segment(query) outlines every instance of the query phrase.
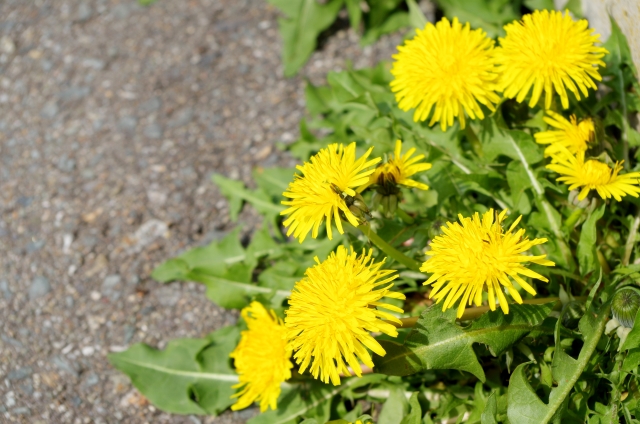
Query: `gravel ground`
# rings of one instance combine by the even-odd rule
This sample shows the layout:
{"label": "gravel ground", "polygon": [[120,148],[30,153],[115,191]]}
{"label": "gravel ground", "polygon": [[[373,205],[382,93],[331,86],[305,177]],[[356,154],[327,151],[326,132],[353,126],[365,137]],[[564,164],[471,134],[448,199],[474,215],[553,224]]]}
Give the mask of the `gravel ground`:
{"label": "gravel ground", "polygon": [[[141,341],[162,348],[171,338],[200,336],[236,321],[237,313],[224,311],[205,299],[203,287],[190,282],[162,286],[149,278],[152,267],[186,249],[218,239],[231,229],[226,202],[210,180],[212,171],[249,182],[253,166],[292,165],[292,160],[274,148],[275,141],[294,141],[303,111],[304,77],[282,78],[276,10],[263,0],[162,0],[146,9],[129,0],[31,0],[4,0],[0,2],[0,310],[3,316],[0,328],[0,422],[57,423],[220,423],[243,422],[255,413],[255,408],[214,418],[173,416],[154,409],[106,359],[107,354]],[[368,66],[391,55],[400,36],[385,37],[373,47],[360,48],[357,34],[343,29],[333,33],[301,74],[319,83],[329,70],[344,68],[348,59],[357,67]],[[247,233],[258,224],[255,214],[247,207],[240,218]]]}

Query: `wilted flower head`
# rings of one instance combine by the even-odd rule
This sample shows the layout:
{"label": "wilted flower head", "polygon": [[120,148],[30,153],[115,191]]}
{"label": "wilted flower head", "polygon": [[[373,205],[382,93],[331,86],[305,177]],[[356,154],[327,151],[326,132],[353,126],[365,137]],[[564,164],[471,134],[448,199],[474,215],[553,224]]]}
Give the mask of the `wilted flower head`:
{"label": "wilted flower head", "polygon": [[558,11],[537,10],[533,13],[523,16],[522,20],[505,25],[506,37],[499,39],[500,45],[495,52],[500,74],[500,87],[506,98],[515,98],[519,102],[523,102],[528,93],[533,92],[528,105],[533,107],[545,91],[545,110],[550,108],[554,92],[559,95],[563,108],[568,108],[569,104],[567,90],[571,91],[579,101],[582,96],[587,97],[589,88],[596,89],[595,81],[602,80],[597,67],[606,65],[601,59],[608,51],[602,47],[596,47],[600,35],[593,35],[593,29],[589,29],[587,20],[574,21],[567,11],[564,15]]}
{"label": "wilted flower head", "polygon": [[230,409],[237,410],[248,407],[255,401],[259,401],[262,413],[269,407],[275,411],[277,404],[277,400],[281,391],[281,384],[291,377],[291,369],[293,365],[290,359],[292,352],[285,338],[286,330],[281,321],[273,311],[267,311],[261,303],[255,301],[242,310],[241,314],[248,327],[247,331],[242,331],[240,342],[230,355],[234,360],[235,368],[239,375],[239,383],[233,387],[242,389],[232,397],[238,398],[235,404]]}
{"label": "wilted flower head", "polygon": [[316,265],[306,271],[305,277],[294,285],[284,323],[288,330],[287,336],[295,353],[294,357],[302,372],[309,368],[312,375],[326,383],[340,384],[340,373],[350,376],[349,366],[358,377],[362,374],[360,362],[372,368],[373,363],[367,348],[382,357],[386,353],[380,344],[371,336],[369,332],[381,332],[394,337],[398,336],[396,327],[385,320],[401,323],[394,315],[379,309],[383,308],[401,314],[403,309],[380,301],[383,297],[405,299],[405,295],[390,290],[397,275],[391,275],[396,271],[380,269],[384,262],[374,263],[371,250],[358,256],[353,250],[349,251],[342,245],[323,262],[316,257]]}
{"label": "wilted flower head", "polygon": [[339,232],[343,234],[341,219],[344,218],[354,226],[359,225],[359,211],[366,208],[361,196],[355,190],[369,182],[369,175],[375,171],[369,168],[379,162],[380,158],[367,160],[373,148],[369,149],[362,157],[356,159],[355,142],[345,147],[343,144],[332,144],[320,151],[301,166],[296,167],[303,175],[296,174],[283,195],[290,199],[281,202],[289,207],[280,214],[288,215],[283,224],[288,228],[287,235],[293,234],[301,243],[311,230],[313,239],[317,237],[320,225],[326,220],[327,237],[332,240],[332,218]]}
{"label": "wilted flower head", "polygon": [[500,98],[495,92],[497,75],[493,53],[494,43],[482,29],[471,30],[469,24],[463,26],[455,17],[451,23],[446,17],[434,25],[429,22],[423,30],[417,29],[416,36],[398,48],[399,53],[393,56],[395,60],[391,72],[395,79],[390,83],[400,109],[406,111],[415,107],[413,118],[415,122],[424,121],[432,114],[429,126],[439,121],[443,131],[454,122],[455,117],[459,118],[461,127],[465,128],[465,113],[472,119],[478,118],[483,119],[484,113],[480,105],[484,105],[493,111]]}
{"label": "wilted flower head", "polygon": [[503,292],[505,288],[517,303],[522,303],[522,298],[514,286],[514,282],[531,294],[535,295],[537,291],[520,275],[548,282],[546,278],[526,267],[527,262],[547,266],[554,266],[554,263],[546,259],[546,255],[528,256],[523,254],[534,246],[545,243],[547,238],[530,240],[524,236],[525,229],[514,231],[521,218],[517,219],[505,233],[502,223],[506,216],[506,209],[498,215],[491,209],[481,217],[476,211],[474,218],[459,216],[460,223],[449,223],[442,227],[443,235],[434,238],[426,254],[431,257],[420,267],[422,272],[433,274],[424,284],[432,284],[433,288],[429,296],[439,302],[444,300],[443,311],[451,307],[461,298],[456,316],[462,317],[467,304],[481,306],[483,289],[486,285],[490,309],[496,310],[496,298],[505,314],[509,312],[508,304]]}

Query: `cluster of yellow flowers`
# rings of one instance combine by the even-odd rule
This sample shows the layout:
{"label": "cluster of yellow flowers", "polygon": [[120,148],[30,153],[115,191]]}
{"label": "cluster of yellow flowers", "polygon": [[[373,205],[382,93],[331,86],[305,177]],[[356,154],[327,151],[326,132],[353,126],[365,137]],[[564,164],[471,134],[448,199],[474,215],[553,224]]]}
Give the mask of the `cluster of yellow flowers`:
{"label": "cluster of yellow flowers", "polygon": [[[440,122],[443,131],[457,118],[464,129],[465,116],[483,119],[482,104],[492,111],[500,101],[498,92],[521,103],[531,90],[529,105],[535,106],[545,91],[544,108],[550,109],[554,93],[559,95],[563,108],[568,108],[567,89],[579,99],[601,79],[598,69],[607,50],[594,46],[598,39],[584,20],[576,22],[566,13],[538,11],[504,27],[507,34],[497,49],[483,31],[445,18],[418,31],[416,37],[399,47],[391,73],[396,77],[390,85],[402,110],[415,108],[414,121]],[[382,268],[385,261],[374,261],[371,250],[358,253],[341,245],[323,261],[316,257],[315,263],[294,286],[284,321],[255,301],[241,312],[249,330],[242,332],[240,343],[232,354],[240,378],[238,400],[233,409],[241,409],[258,400],[262,411],[275,407],[282,383],[290,378],[294,359],[301,373],[308,369],[313,377],[338,386],[341,376],[362,375],[363,366],[374,367],[370,351],[383,357],[386,352],[370,333],[383,333],[395,338],[401,322],[393,313],[402,314],[404,310],[381,299],[405,299],[403,294],[392,290],[397,273]],[[429,296],[443,305],[443,311],[458,303],[457,316],[461,318],[467,305],[481,305],[485,291],[490,309],[509,313],[506,292],[518,303],[524,302],[517,287],[535,296],[535,289],[524,277],[547,282],[547,278],[528,268],[528,264],[555,266],[545,255],[530,255],[529,250],[548,239],[527,239],[524,229],[517,229],[521,216],[505,230],[506,209],[499,213],[491,209],[481,216],[477,213],[441,227],[442,234],[432,240],[420,270],[430,275],[424,284],[433,286]],[[413,147],[404,153],[400,139],[387,159],[370,158],[373,147],[358,158],[355,144],[331,144],[302,164],[284,194],[287,209],[282,212],[287,233],[302,242],[309,234],[316,239],[323,223],[331,240],[333,224],[342,235],[346,225],[365,228],[369,212],[361,193],[373,187],[380,196],[400,196],[400,186],[428,191],[429,186],[413,179],[414,175],[432,168]],[[597,159],[584,160],[595,133],[594,122],[589,118],[579,121],[547,110],[545,121],[553,129],[535,134],[536,142],[547,146],[544,154],[552,159],[547,168],[561,175],[558,180],[569,185],[571,190],[581,188],[580,200],[594,189],[604,199],[640,194],[640,172],[621,174],[620,162],[611,167]]]}
{"label": "cluster of yellow flowers", "polygon": [[597,66],[605,66],[601,59],[608,52],[602,47],[596,46],[600,35],[594,35],[586,20],[574,21],[568,13],[544,10],[535,12],[505,26],[506,37],[499,39],[500,46],[496,47],[482,29],[471,30],[469,23],[463,26],[455,17],[451,23],[445,17],[435,25],[428,23],[424,30],[416,29],[416,36],[398,48],[391,72],[395,78],[390,85],[400,108],[404,111],[415,108],[414,121],[424,121],[431,115],[430,126],[439,121],[443,130],[452,125],[456,116],[460,121],[461,128],[465,128],[465,114],[472,119],[485,117],[480,104],[493,111],[500,98],[497,93],[501,91],[504,97],[523,102],[531,90],[530,106],[536,105],[543,92],[545,109],[550,109],[554,92],[560,96],[562,107],[566,109],[569,105],[567,89],[579,100],[581,95],[587,97],[589,88],[597,89],[594,80],[601,81]]}
{"label": "cluster of yellow flowers", "polygon": [[583,200],[591,190],[596,190],[602,199],[608,199],[612,197],[618,201],[628,194],[634,197],[638,197],[640,190],[638,186],[640,172],[635,172],[620,174],[623,162],[616,162],[613,167],[597,159],[585,159],[586,153],[595,138],[595,128],[592,118],[587,118],[578,122],[575,115],[571,116],[571,122],[553,111],[547,111],[548,116],[544,118],[545,122],[555,129],[535,134],[536,141],[541,144],[550,144],[545,150],[545,156],[551,156],[551,163],[546,167],[560,175],[557,180],[568,185],[570,190],[581,189],[577,199]]}

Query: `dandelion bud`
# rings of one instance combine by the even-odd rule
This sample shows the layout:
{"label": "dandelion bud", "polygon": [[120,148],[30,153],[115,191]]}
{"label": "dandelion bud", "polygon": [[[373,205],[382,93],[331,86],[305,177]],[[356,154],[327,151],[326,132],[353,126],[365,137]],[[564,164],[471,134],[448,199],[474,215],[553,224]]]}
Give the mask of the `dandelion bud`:
{"label": "dandelion bud", "polygon": [[640,307],[640,296],[635,290],[626,288],[619,291],[614,295],[612,302],[612,311],[613,317],[617,319],[622,326],[629,328],[633,327],[637,312]]}

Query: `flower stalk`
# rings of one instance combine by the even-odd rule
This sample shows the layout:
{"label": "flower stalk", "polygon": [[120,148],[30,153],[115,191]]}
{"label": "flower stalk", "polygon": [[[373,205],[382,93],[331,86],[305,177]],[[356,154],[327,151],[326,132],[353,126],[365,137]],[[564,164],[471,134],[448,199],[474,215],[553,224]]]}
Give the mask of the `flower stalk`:
{"label": "flower stalk", "polygon": [[387,255],[408,268],[414,271],[420,272],[420,263],[405,255],[389,244],[373,231],[368,223],[364,223],[357,227],[368,239]]}

